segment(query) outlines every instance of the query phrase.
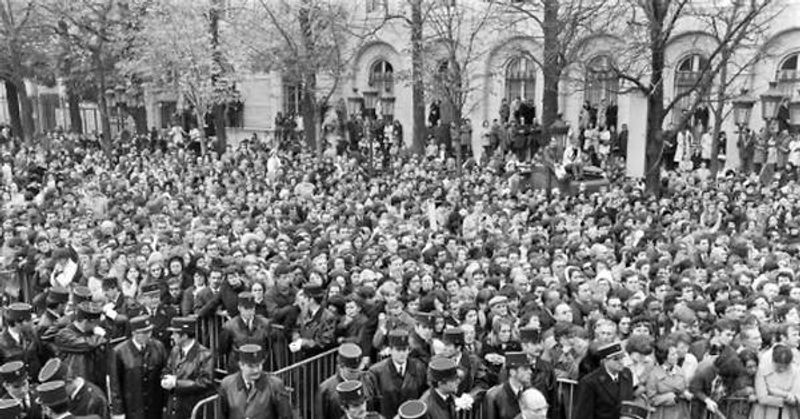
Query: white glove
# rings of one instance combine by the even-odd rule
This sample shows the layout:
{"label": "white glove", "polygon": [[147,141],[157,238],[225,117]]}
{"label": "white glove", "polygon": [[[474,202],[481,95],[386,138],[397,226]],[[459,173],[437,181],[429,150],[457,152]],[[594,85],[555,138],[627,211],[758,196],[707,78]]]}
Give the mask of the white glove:
{"label": "white glove", "polygon": [[97,326],[93,329],[93,333],[101,337],[105,337],[106,335],[106,330],[99,326]]}
{"label": "white glove", "polygon": [[462,401],[466,407],[466,410],[470,410],[473,406],[474,402],[474,399],[470,394],[466,393],[461,396]]}
{"label": "white glove", "polygon": [[112,303],[106,303],[103,307],[103,312],[107,318],[112,319],[110,320],[115,320],[118,315],[118,314],[114,309],[114,304]]}
{"label": "white glove", "polygon": [[111,415],[111,419],[125,419],[125,415],[123,414],[119,414],[121,415]]}
{"label": "white glove", "polygon": [[295,340],[289,344],[289,350],[293,353],[299,352],[301,350],[302,346],[302,342],[299,340]]}

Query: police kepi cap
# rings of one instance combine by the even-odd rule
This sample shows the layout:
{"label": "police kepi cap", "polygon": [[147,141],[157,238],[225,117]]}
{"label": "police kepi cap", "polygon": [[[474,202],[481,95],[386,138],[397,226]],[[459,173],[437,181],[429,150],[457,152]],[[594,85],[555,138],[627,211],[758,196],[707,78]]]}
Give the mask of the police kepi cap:
{"label": "police kepi cap", "polygon": [[409,340],[408,342],[409,335],[407,331],[402,329],[395,329],[390,332],[388,336],[388,341],[389,347],[396,348],[407,348],[409,345]]}
{"label": "police kepi cap", "polygon": [[339,347],[338,351],[338,355],[339,363],[344,366],[350,368],[358,368],[360,365],[363,352],[359,346],[353,343],[344,343]]}
{"label": "police kepi cap", "polygon": [[247,344],[239,346],[239,361],[245,364],[252,365],[260,364],[264,361],[265,355],[263,349],[260,345],[254,344]]}
{"label": "police kepi cap", "polygon": [[38,376],[38,381],[41,383],[57,380],[65,380],[67,374],[66,367],[62,361],[59,358],[55,357],[47,361],[40,370]]}
{"label": "police kepi cap", "polygon": [[18,302],[9,305],[6,309],[6,318],[12,321],[20,322],[21,321],[26,321],[31,319],[32,307],[30,304]]}
{"label": "police kepi cap", "polygon": [[142,315],[130,319],[130,327],[132,333],[143,333],[151,330],[154,328],[151,317],[148,315]]}
{"label": "police kepi cap", "polygon": [[76,285],[72,291],[73,301],[76,305],[82,302],[87,301],[92,301],[92,295],[91,291],[88,287],[80,285]]}
{"label": "police kepi cap", "polygon": [[647,419],[650,411],[647,407],[632,401],[622,401],[620,412],[620,417],[630,419]]}
{"label": "police kepi cap", "polygon": [[68,399],[65,383],[64,381],[58,380],[44,383],[37,386],[37,390],[39,403],[49,407],[69,402]]}
{"label": "police kepi cap", "polygon": [[520,339],[524,343],[528,342],[535,343],[539,343],[541,340],[541,334],[539,330],[532,327],[524,327],[519,329]]}
{"label": "police kepi cap", "polygon": [[428,367],[432,378],[436,381],[444,381],[453,379],[458,377],[457,365],[450,359],[442,357],[435,357],[430,362]]}
{"label": "police kepi cap", "polygon": [[17,419],[21,417],[22,411],[22,407],[19,401],[14,399],[0,399],[0,419]]}
{"label": "police kepi cap", "polygon": [[505,352],[505,364],[507,368],[516,368],[522,366],[529,365],[528,355],[524,352]]}
{"label": "police kepi cap", "polygon": [[424,417],[427,412],[427,407],[426,403],[420,400],[409,400],[400,405],[398,410],[398,414],[401,419],[420,419]]}
{"label": "police kepi cap", "polygon": [[462,329],[454,327],[449,327],[444,330],[443,337],[443,342],[457,346],[464,346],[464,332]]}
{"label": "police kepi cap", "polygon": [[365,401],[366,397],[363,389],[363,385],[360,381],[354,380],[349,380],[338,384],[336,388],[341,403],[345,405],[352,405],[359,404]]}
{"label": "police kepi cap", "polygon": [[3,364],[0,368],[0,378],[2,378],[3,383],[16,383],[21,381],[25,379],[27,373],[25,369],[25,365],[23,361],[11,361]]}
{"label": "police kepi cap", "polygon": [[246,291],[238,294],[238,306],[246,308],[251,308],[255,307],[255,302],[254,295],[250,292]]}
{"label": "police kepi cap", "polygon": [[166,329],[171,332],[187,333],[195,330],[196,322],[196,318],[192,316],[186,317],[174,317],[171,321],[169,327]]}
{"label": "police kepi cap", "polygon": [[622,345],[618,341],[610,344],[605,345],[599,348],[598,352],[598,356],[600,359],[604,359],[608,357],[624,353],[622,349]]}

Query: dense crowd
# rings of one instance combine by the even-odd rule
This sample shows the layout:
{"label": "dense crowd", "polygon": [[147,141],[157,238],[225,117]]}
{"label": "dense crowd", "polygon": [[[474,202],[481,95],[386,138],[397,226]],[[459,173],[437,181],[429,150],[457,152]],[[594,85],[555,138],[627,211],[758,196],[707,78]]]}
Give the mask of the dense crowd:
{"label": "dense crowd", "polygon": [[[2,143],[2,266],[5,303],[0,348],[0,374],[5,392],[0,411],[24,410],[28,417],[62,418],[64,414],[141,418],[188,418],[195,403],[217,391],[226,417],[283,418],[294,414],[282,382],[262,368],[274,325],[284,331],[289,350],[301,359],[338,347],[339,371],[319,386],[321,418],[408,417],[451,418],[459,411],[483,409],[486,418],[557,418],[566,410],[556,392],[557,378],[577,380],[576,409],[585,418],[616,418],[633,402],[651,409],[653,418],[684,418],[721,410],[733,396],[753,402],[757,418],[774,417],[797,407],[800,394],[800,282],[796,279],[800,225],[797,214],[800,185],[788,177],[765,183],[730,172],[713,177],[665,171],[660,196],[647,195],[638,180],[617,179],[597,193],[563,195],[522,187],[513,165],[455,167],[451,159],[397,154],[389,170],[365,170],[358,160],[340,152],[319,160],[304,148],[249,141],[201,157],[178,146],[149,147],[147,137],[116,148],[110,159],[95,143],[76,136],[53,136],[46,146]],[[225,319],[219,347],[205,348],[196,340],[196,323],[214,315]],[[225,353],[229,377],[214,383],[213,357]]]}

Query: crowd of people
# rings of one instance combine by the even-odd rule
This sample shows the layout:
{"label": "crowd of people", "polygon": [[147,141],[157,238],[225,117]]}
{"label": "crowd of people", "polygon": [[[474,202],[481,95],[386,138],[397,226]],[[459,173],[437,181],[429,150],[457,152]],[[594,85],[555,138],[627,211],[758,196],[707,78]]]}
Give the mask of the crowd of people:
{"label": "crowd of people", "polygon": [[[571,409],[586,418],[616,418],[648,408],[655,418],[704,417],[707,411],[729,414],[725,406],[742,399],[757,418],[784,417],[797,408],[800,394],[800,282],[797,277],[800,231],[797,208],[800,185],[787,177],[767,183],[731,172],[709,179],[665,170],[660,195],[646,194],[639,180],[619,178],[596,194],[555,195],[513,184],[513,168],[490,170],[477,163],[457,170],[449,160],[398,153],[392,171],[370,172],[345,153],[318,159],[304,147],[285,148],[249,141],[201,156],[181,147],[151,148],[146,139],[116,148],[111,159],[94,143],[56,135],[46,147],[9,141],[2,145],[2,221],[3,329],[0,339],[1,416],[64,418],[66,414],[121,418],[188,418],[197,401],[216,392],[226,418],[289,418],[297,413],[285,384],[262,367],[277,325],[298,360],[338,348],[338,372],[320,384],[317,411],[322,418],[451,418],[463,411],[482,411],[486,418],[561,418]],[[197,323],[215,315],[224,319],[219,347],[205,347],[196,339]],[[559,378],[578,382],[572,407],[556,390]],[[215,358],[225,355],[227,377],[215,382]]]}

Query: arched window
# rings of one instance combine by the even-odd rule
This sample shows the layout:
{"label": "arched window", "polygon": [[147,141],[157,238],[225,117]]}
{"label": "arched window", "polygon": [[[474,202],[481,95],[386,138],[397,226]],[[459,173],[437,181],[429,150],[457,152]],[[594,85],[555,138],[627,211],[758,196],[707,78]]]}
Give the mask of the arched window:
{"label": "arched window", "polygon": [[[708,66],[708,59],[700,54],[692,54],[685,57],[679,62],[675,72],[674,95],[677,97],[692,89],[697,90],[697,82],[702,76],[703,72]],[[673,115],[673,121],[676,123],[680,122],[681,117],[684,112],[689,110],[696,99],[696,94],[690,94],[681,97],[674,108]]]}
{"label": "arched window", "polygon": [[598,108],[604,98],[609,104],[616,104],[619,87],[619,79],[613,69],[611,57],[605,55],[601,55],[596,57],[589,61],[587,68],[585,92],[585,101],[588,101],[593,107]]}
{"label": "arched window", "polygon": [[369,85],[377,88],[379,93],[379,94],[392,93],[393,89],[393,68],[391,64],[384,60],[379,60],[372,65],[370,72]]}
{"label": "arched window", "polygon": [[535,62],[530,58],[526,56],[518,56],[511,59],[506,66],[505,73],[505,98],[510,103],[518,97],[524,101],[533,101],[534,97],[536,81],[536,71]]}
{"label": "arched window", "polygon": [[795,53],[786,57],[780,64],[776,77],[777,81],[781,83],[786,82],[795,82],[800,81],[800,53]]}

